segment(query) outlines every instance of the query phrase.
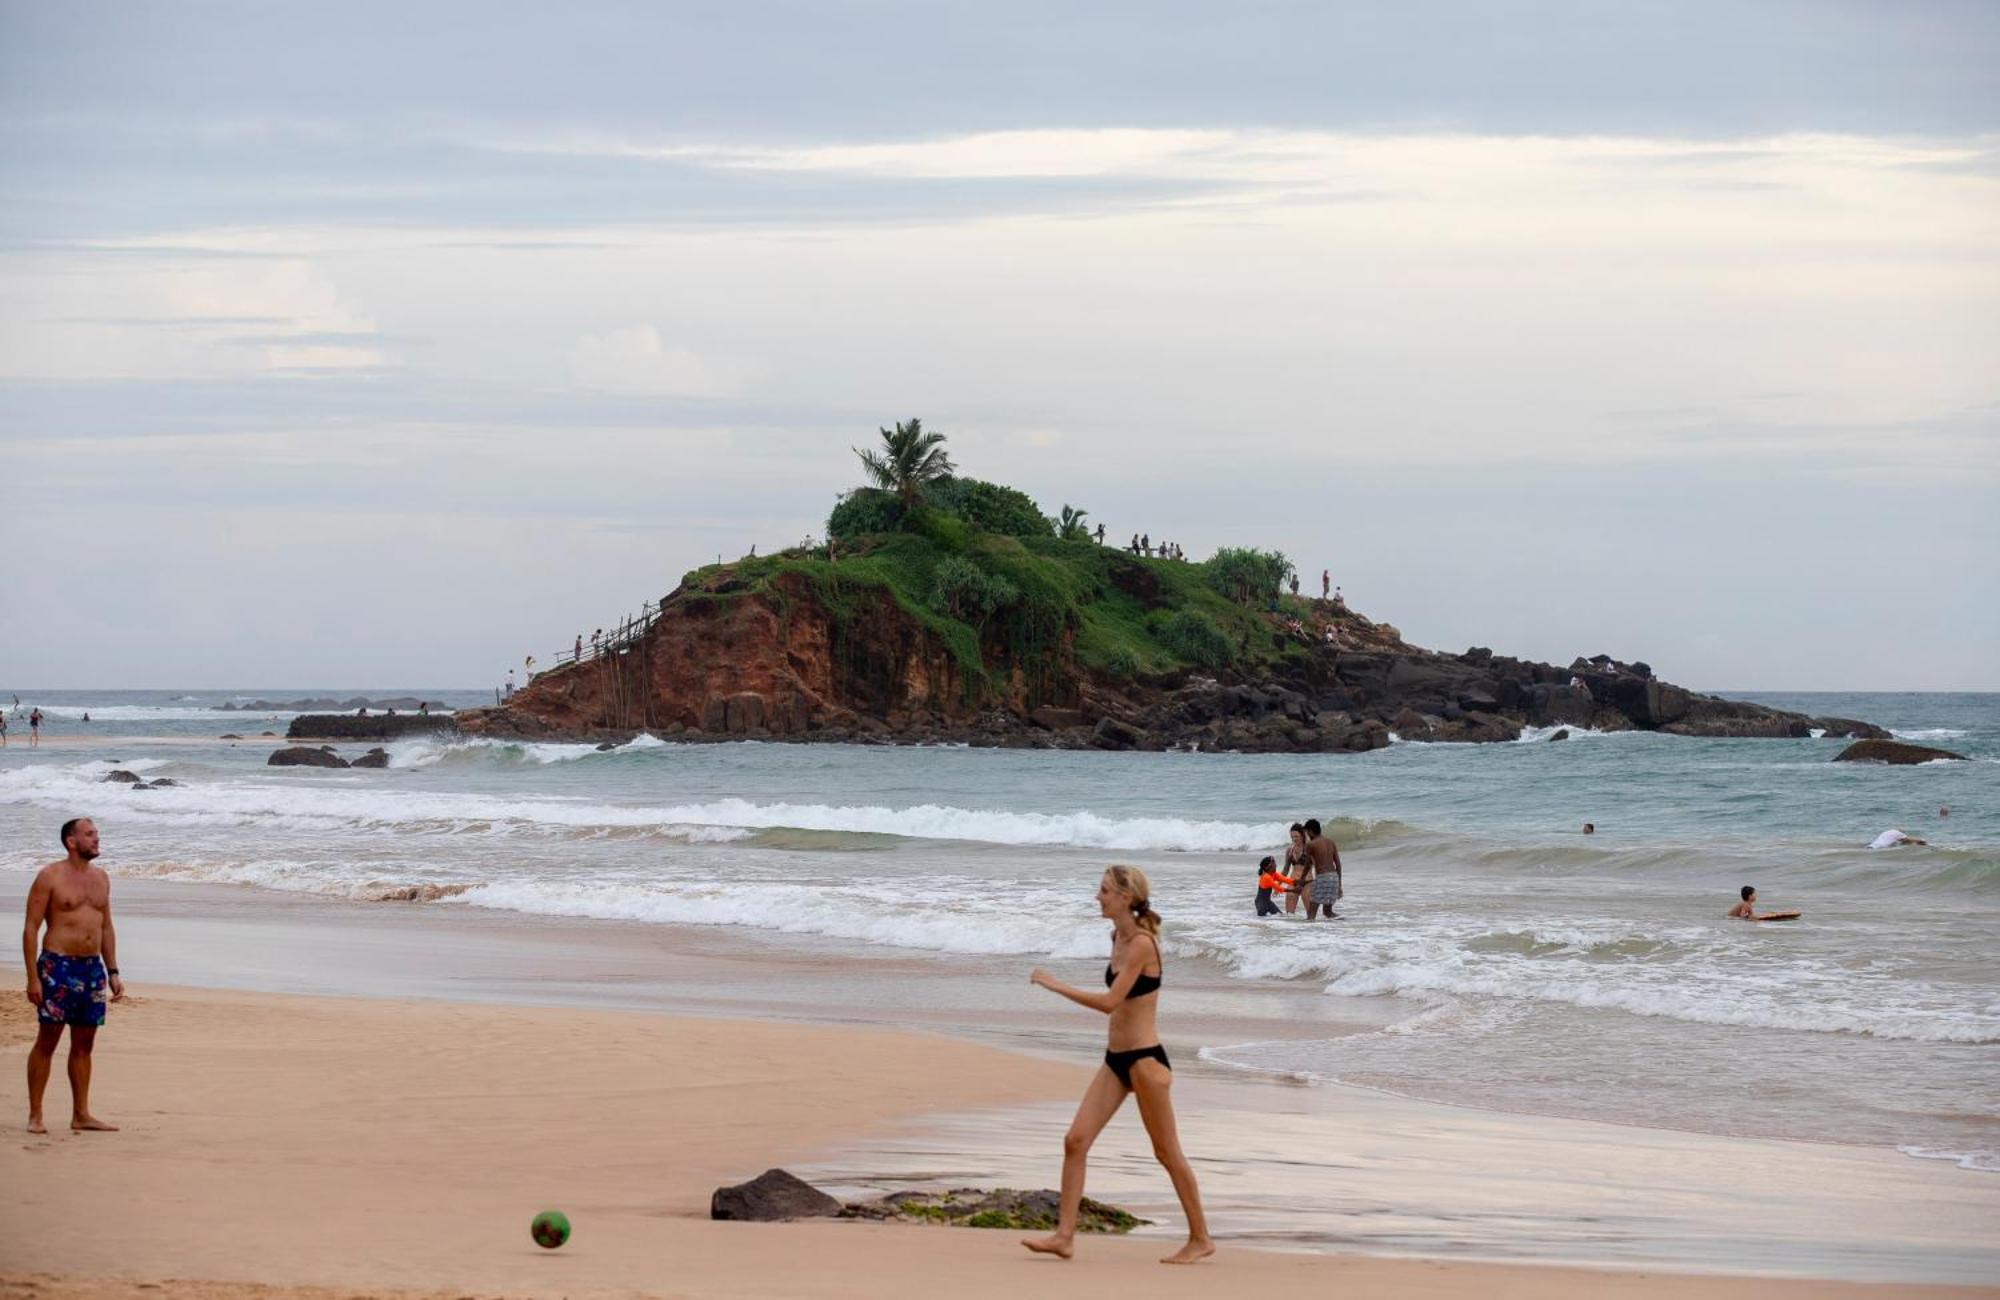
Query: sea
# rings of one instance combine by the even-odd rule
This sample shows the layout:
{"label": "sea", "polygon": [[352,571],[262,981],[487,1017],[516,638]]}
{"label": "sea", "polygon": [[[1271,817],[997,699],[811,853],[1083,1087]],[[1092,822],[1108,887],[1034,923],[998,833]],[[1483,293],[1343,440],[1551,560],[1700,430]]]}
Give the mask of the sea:
{"label": "sea", "polygon": [[[1457,1105],[1711,1133],[1859,1144],[2000,1175],[2000,694],[1730,693],[1790,710],[1866,719],[1971,760],[1900,767],[1832,763],[1839,739],[1736,740],[1531,729],[1510,745],[1396,744],[1361,755],[1152,754],[635,740],[619,746],[419,738],[392,744],[386,770],[269,768],[263,731],[283,732],[291,714],[222,707],[309,696],[418,695],[454,708],[490,702],[490,691],[66,691],[0,689],[22,701],[0,759],[0,867],[29,868],[54,858],[60,819],[94,815],[116,874],[336,900],[591,919],[779,961],[800,954],[907,986],[1018,988],[1036,964],[1091,982],[1107,948],[1092,897],[1103,864],[1129,862],[1147,871],[1164,924],[1168,1044],[1212,1072],[1361,1087]],[[1257,859],[1281,851],[1289,821],[1325,822],[1347,867],[1339,920],[1257,919],[1252,906]],[[1797,922],[1750,925],[1723,917],[1747,883],[1765,910],[1800,910]],[[26,708],[43,710],[47,738],[94,737],[92,744],[27,748]],[[103,782],[117,767],[176,785],[136,791]],[[1889,827],[1928,842],[1888,851],[1866,847]],[[1175,1039],[1175,1015],[1200,1019],[1196,1044]]]}

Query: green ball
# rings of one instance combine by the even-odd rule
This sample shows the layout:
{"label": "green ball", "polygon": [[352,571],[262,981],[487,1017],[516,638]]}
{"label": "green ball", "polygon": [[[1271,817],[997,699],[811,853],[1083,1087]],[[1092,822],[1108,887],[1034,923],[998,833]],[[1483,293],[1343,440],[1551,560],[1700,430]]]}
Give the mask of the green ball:
{"label": "green ball", "polygon": [[536,1244],[547,1249],[554,1249],[563,1245],[570,1237],[571,1227],[566,1215],[558,1211],[548,1210],[537,1214],[531,1223],[531,1235]]}

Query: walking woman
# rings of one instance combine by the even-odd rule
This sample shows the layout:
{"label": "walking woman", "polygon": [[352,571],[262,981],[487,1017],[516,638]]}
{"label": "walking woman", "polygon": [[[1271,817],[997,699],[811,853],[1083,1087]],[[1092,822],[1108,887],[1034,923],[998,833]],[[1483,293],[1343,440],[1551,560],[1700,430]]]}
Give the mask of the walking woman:
{"label": "walking woman", "polygon": [[1031,1251],[1070,1258],[1088,1154],[1097,1137],[1129,1093],[1134,1095],[1157,1158],[1171,1178],[1188,1223],[1188,1242],[1161,1262],[1188,1265],[1214,1253],[1193,1172],[1181,1149],[1170,1098],[1171,1068],[1157,1033],[1155,1016],[1163,974],[1157,937],[1161,921],[1151,906],[1148,880],[1138,868],[1112,865],[1103,875],[1096,897],[1102,915],[1112,921],[1112,950],[1103,993],[1067,986],[1040,968],[1031,973],[1031,982],[1108,1017],[1108,1043],[1103,1065],[1096,1073],[1065,1136],[1059,1221],[1052,1236],[1022,1242]]}

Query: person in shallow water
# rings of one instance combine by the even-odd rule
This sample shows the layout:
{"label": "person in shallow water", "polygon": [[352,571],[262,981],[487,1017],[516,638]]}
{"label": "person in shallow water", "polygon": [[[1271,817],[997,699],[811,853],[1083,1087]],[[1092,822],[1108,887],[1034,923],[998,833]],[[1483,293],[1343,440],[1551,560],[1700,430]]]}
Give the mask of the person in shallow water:
{"label": "person in shallow water", "polygon": [[1308,819],[1303,825],[1306,837],[1306,849],[1312,860],[1313,866],[1311,877],[1304,889],[1307,920],[1314,919],[1316,912],[1328,919],[1338,918],[1335,905],[1343,894],[1343,868],[1337,847],[1331,839],[1324,835],[1320,823],[1315,819]]}
{"label": "person in shallow water", "polygon": [[1039,967],[1031,975],[1031,982],[1108,1017],[1108,1041],[1104,1061],[1090,1083],[1065,1138],[1058,1226],[1052,1235],[1022,1241],[1031,1252],[1071,1258],[1088,1154],[1095,1140],[1129,1094],[1134,1094],[1157,1159],[1169,1174],[1188,1222],[1187,1244],[1160,1262],[1191,1264],[1214,1253],[1193,1171],[1181,1149],[1170,1096],[1172,1076],[1167,1055],[1158,1037],[1155,1016],[1163,974],[1158,943],[1159,915],[1151,908],[1149,883],[1141,870],[1130,866],[1111,866],[1102,876],[1096,897],[1101,915],[1112,921],[1112,953],[1104,975],[1107,988],[1103,993],[1067,986]]}
{"label": "person in shallow water", "polygon": [[1285,892],[1289,887],[1289,881],[1278,869],[1275,858],[1267,856],[1260,861],[1255,900],[1255,915],[1262,917],[1279,913],[1281,909],[1272,900],[1272,891]]}
{"label": "person in shallow water", "polygon": [[1285,911],[1289,914],[1296,911],[1302,892],[1310,885],[1315,861],[1307,847],[1307,834],[1304,824],[1294,822],[1289,828],[1289,841],[1284,860],[1284,873],[1290,882],[1286,890]]}

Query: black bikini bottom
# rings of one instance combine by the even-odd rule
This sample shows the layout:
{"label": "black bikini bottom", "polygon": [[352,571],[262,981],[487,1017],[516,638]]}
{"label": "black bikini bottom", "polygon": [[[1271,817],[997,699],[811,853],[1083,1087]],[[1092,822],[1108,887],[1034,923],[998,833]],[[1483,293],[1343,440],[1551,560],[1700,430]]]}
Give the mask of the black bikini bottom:
{"label": "black bikini bottom", "polygon": [[1171,1071],[1171,1064],[1163,1046],[1158,1043],[1148,1047],[1127,1051],[1107,1051],[1104,1058],[1105,1064],[1114,1074],[1122,1086],[1129,1091],[1132,1087],[1131,1076],[1132,1067],[1141,1060],[1155,1059]]}

